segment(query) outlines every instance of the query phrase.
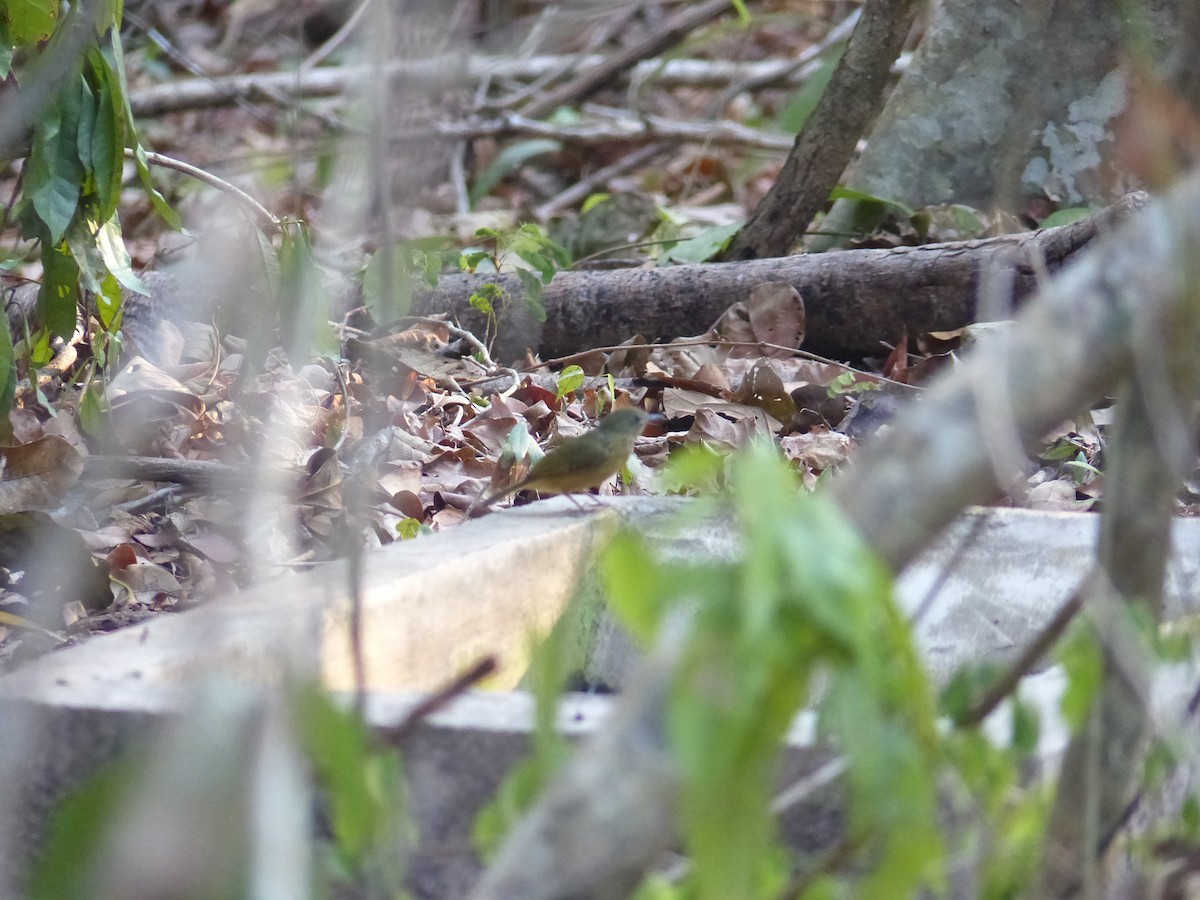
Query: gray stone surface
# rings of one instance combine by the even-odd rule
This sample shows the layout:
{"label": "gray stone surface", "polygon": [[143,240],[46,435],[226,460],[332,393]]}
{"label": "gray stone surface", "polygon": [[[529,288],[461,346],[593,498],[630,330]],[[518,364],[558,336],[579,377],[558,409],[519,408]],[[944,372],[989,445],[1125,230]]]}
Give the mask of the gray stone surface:
{"label": "gray stone surface", "polygon": [[[273,685],[288,672],[320,672],[320,637],[328,627],[327,608],[341,604],[336,573],[326,571],[90,641],[0,677],[0,754],[7,774],[0,791],[0,861],[0,896],[19,896],[13,881],[40,838],[45,811],[57,797],[105,762],[153,737],[158,722],[179,714],[195,686],[216,673],[250,684]],[[1071,593],[1089,568],[1098,518],[1082,515],[987,509],[968,513],[904,573],[898,584],[901,604],[917,617],[918,639],[935,675],[942,679],[962,660],[1011,657]],[[533,702],[521,693],[470,693],[421,724],[404,750],[413,810],[422,838],[409,870],[417,897],[460,897],[479,872],[468,838],[474,815],[527,746]],[[395,617],[406,607],[395,599],[438,589],[445,571],[472,565],[471,554],[486,554],[494,565],[486,595],[489,601],[528,591],[529,554],[567,574],[582,571],[596,541],[614,524],[558,505],[542,504],[530,511],[493,516],[439,539],[416,543],[368,562],[368,600]],[[727,522],[680,534],[673,531],[674,502],[649,501],[617,505],[621,512],[661,538],[668,554],[731,555],[737,542]],[[1195,609],[1200,561],[1200,521],[1177,521],[1168,595],[1174,612]],[[837,830],[837,797],[824,790],[785,813],[782,829],[794,846],[817,848]],[[599,681],[619,685],[637,655],[612,622],[598,622],[587,675]],[[1047,751],[1053,755],[1066,737],[1052,716],[1063,679],[1055,669],[1030,680],[1027,690],[1043,709]],[[611,703],[605,696],[571,695],[563,708],[561,726],[574,735],[588,734],[603,720]],[[824,758],[811,744],[811,720],[802,716],[790,737],[784,785],[820,766]],[[413,695],[379,692],[368,705],[371,721],[384,726],[400,721],[416,701]],[[1171,700],[1163,700],[1163,716],[1175,716],[1191,685],[1181,679]]]}

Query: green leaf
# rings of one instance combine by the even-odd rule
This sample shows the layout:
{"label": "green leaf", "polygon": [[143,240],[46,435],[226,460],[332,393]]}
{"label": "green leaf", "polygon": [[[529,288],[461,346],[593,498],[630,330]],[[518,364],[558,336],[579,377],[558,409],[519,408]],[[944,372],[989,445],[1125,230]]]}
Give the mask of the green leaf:
{"label": "green leaf", "polygon": [[31,362],[36,368],[45,365],[53,358],[53,352],[50,347],[51,334],[44,326],[28,338],[28,350]]}
{"label": "green leaf", "polygon": [[107,270],[119,283],[129,290],[149,297],[149,289],[133,270],[131,259],[124,244],[118,217],[115,213],[99,229],[95,237],[96,246]]}
{"label": "green leaf", "polygon": [[490,260],[491,256],[487,251],[481,250],[468,250],[460,254],[459,261],[459,268],[464,270],[473,272],[482,263],[487,260]]}
{"label": "green leaf", "polygon": [[80,197],[84,171],[79,161],[75,141],[78,122],[78,95],[70,101],[71,91],[64,89],[56,99],[47,104],[36,125],[29,159],[25,189],[34,209],[48,231],[48,242],[55,245],[61,240],[74,216]]}
{"label": "green leaf", "polygon": [[528,460],[532,463],[545,455],[529,431],[528,424],[525,420],[521,419],[509,431],[506,436],[502,452],[502,456],[513,462],[520,460]]}
{"label": "green leaf", "polygon": [[[94,48],[88,53],[92,76],[95,80],[95,97],[96,115],[90,138],[90,155],[93,171],[97,205],[96,218],[102,222],[114,217],[120,198],[124,155],[125,123],[119,107],[120,86],[112,76],[112,72],[104,55]],[[81,141],[86,136],[81,133]]]}
{"label": "green leaf", "polygon": [[516,142],[506,147],[480,175],[469,191],[469,200],[472,207],[489,194],[500,181],[517,170],[530,159],[537,156],[561,150],[561,142],[541,138]]}
{"label": "green leaf", "polygon": [[154,208],[172,229],[182,230],[182,223],[177,213],[154,186],[145,151],[138,140],[136,125],[128,99],[129,93],[119,29],[113,28],[111,32],[110,51],[113,59],[106,58],[110,73],[110,78],[118,85],[121,104],[124,112],[126,137],[129,147],[133,150],[135,165],[144,189]]}
{"label": "green leaf", "polygon": [[396,524],[395,529],[399,537],[404,540],[411,540],[430,530],[419,520],[410,517],[406,517]]}
{"label": "green leaf", "polygon": [[798,88],[786,102],[772,123],[774,129],[785,134],[798,134],[805,124],[819,101],[840,61],[845,49],[845,43],[838,43],[828,54],[818,70]]}
{"label": "green leaf", "polygon": [[664,254],[667,259],[684,264],[694,264],[706,262],[724,250],[732,239],[743,227],[743,222],[707,228],[690,238],[680,241]]}
{"label": "green leaf", "polygon": [[97,294],[101,289],[101,281],[107,273],[95,242],[95,238],[89,231],[85,222],[77,220],[68,231],[65,238],[67,245],[78,268],[78,277],[84,289]]}
{"label": "green leaf", "polygon": [[330,326],[331,304],[324,286],[324,276],[314,261],[306,227],[296,225],[285,229],[279,256],[280,268],[280,289],[279,306],[283,346],[291,366],[298,367],[315,355],[332,354],[337,348],[337,342]]}
{"label": "green leaf", "polygon": [[567,365],[559,374],[556,387],[557,398],[560,402],[564,397],[580,389],[584,383],[585,373],[579,365]]}
{"label": "green leaf", "polygon": [[1067,685],[1061,701],[1061,708],[1064,718],[1072,730],[1076,731],[1084,725],[1102,684],[1104,669],[1103,655],[1095,635],[1091,629],[1085,627],[1074,630],[1057,648],[1057,655],[1067,675]]}
{"label": "green leaf", "polygon": [[527,311],[536,322],[543,323],[547,320],[547,313],[542,301],[544,286],[542,281],[536,274],[523,269],[517,269],[516,273],[524,289],[524,298]]}
{"label": "green leaf", "polygon": [[65,242],[52,246],[49,241],[43,243],[43,280],[38,296],[37,305],[38,317],[50,335],[66,338],[70,336],[74,330],[79,299],[78,293],[79,267],[70,249]]}
{"label": "green leaf", "polygon": [[469,297],[469,304],[484,315],[491,316],[495,315],[494,303],[504,299],[504,290],[497,284],[489,282],[484,284]]}
{"label": "green leaf", "polygon": [[908,218],[914,215],[914,211],[904,204],[898,201],[877,197],[865,192],[843,186],[838,186],[830,193],[830,200],[845,199],[889,208],[899,213],[904,217]]}
{"label": "green leaf", "polygon": [[1039,223],[1038,228],[1048,228],[1066,225],[1090,216],[1092,211],[1085,207],[1059,209],[1052,213]]}
{"label": "green leaf", "polygon": [[86,174],[91,175],[93,171],[92,148],[91,139],[97,115],[97,103],[86,78],[81,76],[76,83],[78,90],[78,119],[74,134],[75,144],[74,153]]}
{"label": "green leaf", "polygon": [[8,412],[13,408],[15,397],[15,388],[17,380],[16,358],[10,328],[0,329],[0,419],[7,421]]}
{"label": "green leaf", "polygon": [[2,8],[9,39],[17,46],[24,46],[48,41],[58,24],[60,5],[58,0],[5,0]]}

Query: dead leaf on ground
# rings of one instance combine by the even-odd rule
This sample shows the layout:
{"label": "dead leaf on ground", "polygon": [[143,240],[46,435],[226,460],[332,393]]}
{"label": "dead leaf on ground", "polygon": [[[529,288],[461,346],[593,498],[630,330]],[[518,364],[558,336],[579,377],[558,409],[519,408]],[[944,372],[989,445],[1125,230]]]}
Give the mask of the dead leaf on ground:
{"label": "dead leaf on ground", "polygon": [[781,448],[787,458],[800,464],[818,474],[836,467],[845,461],[852,451],[853,443],[846,435],[826,430],[813,430],[806,434],[787,435],[780,440]]}
{"label": "dead leaf on ground", "polygon": [[1090,501],[1081,501],[1077,500],[1075,483],[1065,479],[1054,479],[1034,486],[1028,491],[1027,498],[1029,508],[1039,510],[1077,511],[1090,505]]}
{"label": "dead leaf on ground", "polygon": [[733,401],[760,407],[780,422],[790,422],[797,411],[796,405],[780,377],[767,359],[759,359],[742,381],[737,390],[729,399]]}
{"label": "dead leaf on ground", "polygon": [[142,605],[160,604],[160,594],[178,599],[182,594],[182,587],[176,578],[165,568],[150,562],[137,562],[114,576],[113,581],[127,590],[126,603],[133,602]]}
{"label": "dead leaf on ground", "polygon": [[651,351],[644,336],[639,334],[622,343],[622,349],[610,353],[607,361],[608,371],[616,375],[624,374],[639,375],[643,373],[650,358]]}
{"label": "dead leaf on ground", "polygon": [[8,447],[0,447],[0,513],[18,513],[30,510],[51,509],[58,506],[66,492],[78,479],[84,467],[84,457],[63,438],[51,435],[40,438],[31,443]]}
{"label": "dead leaf on ground", "polygon": [[[800,348],[806,336],[806,314],[803,300],[799,292],[790,284],[780,281],[767,281],[755,286],[745,301],[732,304],[711,329],[725,340],[733,342],[766,343],[788,348]],[[789,357],[788,351],[768,347],[762,348],[732,348],[731,356],[761,355],[771,357]]]}
{"label": "dead leaf on ground", "polygon": [[740,404],[703,405],[695,410],[695,419],[687,438],[688,441],[702,442],[716,449],[736,450],[742,448],[755,438],[770,440],[780,426],[779,422],[757,407]]}

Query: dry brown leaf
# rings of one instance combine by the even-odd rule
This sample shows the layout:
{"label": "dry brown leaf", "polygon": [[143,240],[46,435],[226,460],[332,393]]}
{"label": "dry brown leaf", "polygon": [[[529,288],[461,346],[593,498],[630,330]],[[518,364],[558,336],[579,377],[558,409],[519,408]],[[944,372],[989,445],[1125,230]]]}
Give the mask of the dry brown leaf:
{"label": "dry brown leaf", "polygon": [[786,457],[818,473],[836,467],[846,460],[852,448],[852,441],[846,435],[826,430],[814,430],[806,434],[794,434],[783,437],[779,443]]}
{"label": "dry brown leaf", "polygon": [[760,408],[738,404],[705,405],[696,409],[693,426],[688,435],[688,441],[702,441],[718,449],[735,450],[744,446],[754,438],[769,439],[780,426],[779,422],[773,419]]}
{"label": "dry brown leaf", "polygon": [[642,375],[650,358],[650,349],[644,336],[639,334],[634,336],[627,341],[623,342],[621,350],[614,351],[609,355],[607,363],[608,371],[616,375],[623,374]]}
{"label": "dry brown leaf", "polygon": [[732,389],[725,368],[712,363],[706,363],[696,371],[691,380],[709,384],[723,392],[727,392]]}
{"label": "dry brown leaf", "polygon": [[[768,281],[754,286],[746,300],[730,306],[714,326],[713,331],[723,339],[731,342],[776,344],[783,347],[798,348],[804,341],[806,330],[806,314],[802,297],[794,287],[786,282]],[[786,351],[767,348],[732,348],[731,356],[763,355],[785,357],[790,355]]]}
{"label": "dry brown leaf", "polygon": [[0,447],[0,513],[16,513],[32,510],[51,509],[58,506],[67,490],[77,481],[83,469],[84,457],[63,438],[51,435],[43,437],[31,443],[10,447]]}
{"label": "dry brown leaf", "polygon": [[378,482],[380,488],[390,496],[403,491],[419,492],[421,485],[421,467],[419,463],[393,461],[382,467]]}
{"label": "dry brown leaf", "polygon": [[200,556],[213,562],[223,565],[230,565],[238,561],[242,556],[241,548],[233,541],[218,533],[211,531],[195,531],[179,539],[179,545],[193,551]]}
{"label": "dry brown leaf", "polygon": [[1074,482],[1063,479],[1056,479],[1038,484],[1029,490],[1027,496],[1029,508],[1039,510],[1054,510],[1077,511],[1081,510],[1081,502],[1076,499],[1076,486]]}
{"label": "dry brown leaf", "polygon": [[796,405],[778,374],[767,359],[759,359],[741,383],[737,391],[730,399],[734,401],[760,407],[780,422],[790,422],[797,411]]}
{"label": "dry brown leaf", "polygon": [[[756,340],[791,348],[800,348],[806,336],[806,310],[800,293],[791,285],[785,282],[766,282],[755,287],[751,292],[747,302],[750,324]],[[763,352],[766,356],[789,355],[767,347]]]}
{"label": "dry brown leaf", "polygon": [[711,395],[698,391],[676,388],[667,388],[662,395],[662,411],[669,419],[677,419],[694,415],[698,408],[710,406],[714,401]]}
{"label": "dry brown leaf", "polygon": [[183,591],[177,579],[166,568],[149,562],[138,562],[123,569],[114,580],[131,591],[139,602],[149,603],[157,593],[179,594]]}
{"label": "dry brown leaf", "polygon": [[17,408],[9,411],[8,417],[12,432],[12,437],[17,444],[25,444],[33,442],[43,436],[43,426],[36,413],[29,409]]}

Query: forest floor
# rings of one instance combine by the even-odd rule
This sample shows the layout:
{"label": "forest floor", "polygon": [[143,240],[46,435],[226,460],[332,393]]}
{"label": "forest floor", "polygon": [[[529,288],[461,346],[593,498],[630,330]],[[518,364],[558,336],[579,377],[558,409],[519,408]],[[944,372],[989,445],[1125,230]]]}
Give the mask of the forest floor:
{"label": "forest floor", "polygon": [[[405,66],[454,57],[468,70],[502,59],[508,68],[400,78],[381,92],[377,76],[353,92],[292,98],[285,85],[299,65],[340,74],[357,60],[351,42],[313,58],[334,31],[286,4],[126,4],[125,41],[131,96],[146,146],[242,188],[275,218],[270,228],[246,216],[223,190],[167,166],[155,168],[159,188],[183,218],[186,232],[170,231],[131,178],[121,212],[125,240],[138,270],[174,271],[184,286],[157,304],[131,303],[128,344],[95,410],[84,389],[98,370],[95,325],[80,331],[76,364],[25,393],[11,417],[15,445],[7,471],[40,472],[56,502],[35,503],[8,479],[3,567],[26,575],[0,588],[0,667],[81,637],[182,608],[272,574],[313,567],[345,555],[349,538],[370,548],[441,531],[465,521],[474,498],[519,477],[541,450],[587,430],[613,407],[634,404],[661,415],[640,440],[626,470],[599,490],[632,494],[681,493],[696,487],[667,460],[686,448],[721,457],[757,438],[775,442],[810,489],[957,357],[964,331],[901,335],[870,358],[828,361],[804,351],[804,300],[788,286],[765,284],[700,335],[634,336],[623,347],[583,347],[568,359],[493,360],[494,327],[503,327],[507,298],[483,292],[477,306],[493,312],[481,334],[438,318],[384,315],[406,279],[464,270],[480,275],[518,269],[654,267],[701,262],[713,256],[766,193],[829,71],[851,4],[778,0],[756,5],[748,27],[730,10],[670,41],[661,37],[674,7],[619,8],[548,27],[540,44],[534,16],[489,31],[417,4],[398,30]],[[1004,502],[1036,508],[1086,509],[1099,503],[1105,409],[1061,426],[1030,466],[1026,488]],[[1038,226],[1050,206],[1021,221],[959,209],[891,217],[877,233],[854,237],[850,247],[890,247],[980,237]],[[317,268],[354,280],[364,275],[363,307],[338,300],[306,320],[279,274],[282,235],[301,222]],[[580,74],[639,46],[653,47],[588,96],[532,112]],[[388,115],[388,154],[369,152],[380,126],[372,111]],[[37,282],[41,265],[34,258],[13,269],[14,278]],[[0,190],[16,191],[18,166],[0,172]],[[190,299],[223,295],[213,306]]]}

